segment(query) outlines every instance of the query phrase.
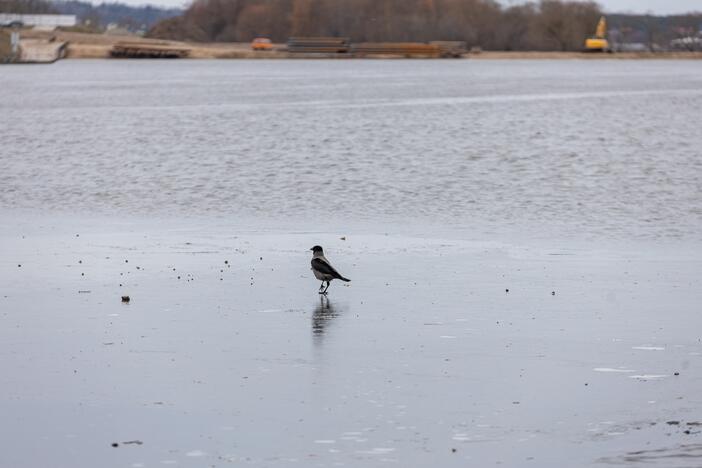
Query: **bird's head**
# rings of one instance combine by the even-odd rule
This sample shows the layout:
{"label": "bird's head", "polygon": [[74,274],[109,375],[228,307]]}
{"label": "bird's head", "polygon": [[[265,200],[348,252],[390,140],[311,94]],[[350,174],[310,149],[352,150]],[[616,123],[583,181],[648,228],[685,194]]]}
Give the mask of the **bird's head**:
{"label": "bird's head", "polygon": [[321,246],[317,245],[316,245],[310,249],[313,253],[323,253],[323,250]]}

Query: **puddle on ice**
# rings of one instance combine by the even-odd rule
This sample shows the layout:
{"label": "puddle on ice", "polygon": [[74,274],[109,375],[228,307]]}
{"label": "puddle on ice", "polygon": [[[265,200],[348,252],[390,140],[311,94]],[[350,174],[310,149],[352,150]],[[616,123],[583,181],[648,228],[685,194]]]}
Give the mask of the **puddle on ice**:
{"label": "puddle on ice", "polygon": [[359,443],[365,442],[369,439],[362,437],[361,437],[363,433],[362,432],[354,431],[346,431],[348,432],[344,432],[340,438],[341,440],[358,442]]}
{"label": "puddle on ice", "polygon": [[666,349],[664,347],[652,346],[635,346],[631,348],[637,350],[656,351],[662,351]]}
{"label": "puddle on ice", "polygon": [[[493,437],[482,434],[475,434],[471,435],[464,433],[456,433],[451,439],[457,442],[468,442],[475,443],[490,442],[494,442],[498,440],[498,438]],[[524,440],[528,440],[528,438]]]}
{"label": "puddle on ice", "polygon": [[664,466],[668,467],[673,466],[681,468],[695,468],[699,467],[702,461],[702,444],[684,444],[673,447],[628,452],[623,455],[600,458],[597,462],[615,465],[636,466],[644,465],[649,466]]}
{"label": "puddle on ice", "polygon": [[191,457],[202,457],[206,455],[207,454],[203,451],[199,450],[193,450],[186,453],[186,456]]}
{"label": "puddle on ice", "polygon": [[379,448],[374,448],[369,450],[357,451],[357,453],[361,454],[378,455],[382,455],[390,453],[395,451],[397,449],[393,448],[387,448],[377,447]]}
{"label": "puddle on ice", "polygon": [[643,375],[633,375],[629,376],[629,378],[641,380],[653,380],[660,379],[668,377],[668,375],[664,375],[660,374],[661,375],[653,374],[645,374]]}
{"label": "puddle on ice", "polygon": [[597,372],[614,373],[628,373],[635,372],[635,370],[619,368],[594,368],[593,370]]}
{"label": "puddle on ice", "polygon": [[314,443],[319,444],[333,444],[337,442],[334,440],[315,440]]}

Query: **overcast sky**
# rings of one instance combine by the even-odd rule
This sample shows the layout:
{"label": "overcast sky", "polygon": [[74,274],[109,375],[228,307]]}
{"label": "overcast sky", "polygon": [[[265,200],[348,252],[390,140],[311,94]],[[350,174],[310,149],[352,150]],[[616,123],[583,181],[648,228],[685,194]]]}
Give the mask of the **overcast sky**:
{"label": "overcast sky", "polygon": [[[702,0],[599,0],[598,3],[604,8],[606,12],[627,12],[642,13],[651,12],[654,14],[669,14],[686,13],[692,11],[702,11]],[[120,2],[135,5],[151,4],[161,6],[183,7],[189,4],[190,0],[115,0]],[[522,0],[499,0],[504,4],[511,4],[522,3]],[[100,3],[104,0],[91,0],[96,4]]]}
{"label": "overcast sky", "polygon": [[[594,0],[601,5],[606,12],[625,12],[642,13],[651,12],[654,14],[672,14],[687,13],[691,11],[702,11],[702,0]],[[524,3],[519,0],[499,0],[504,4]]]}
{"label": "overcast sky", "polygon": [[651,12],[655,14],[672,14],[687,13],[693,11],[702,12],[702,1],[698,0],[602,0],[598,2],[607,12],[631,12],[640,13]]}

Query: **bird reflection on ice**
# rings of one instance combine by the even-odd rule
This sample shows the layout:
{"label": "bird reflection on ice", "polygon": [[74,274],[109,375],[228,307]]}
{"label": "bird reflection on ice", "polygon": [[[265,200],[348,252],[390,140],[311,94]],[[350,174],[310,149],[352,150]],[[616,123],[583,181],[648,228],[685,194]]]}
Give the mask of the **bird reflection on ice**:
{"label": "bird reflection on ice", "polygon": [[315,307],[312,317],[312,332],[316,343],[321,343],[327,329],[336,317],[340,316],[343,311],[343,307],[335,306],[327,297],[323,295],[319,297],[320,301]]}

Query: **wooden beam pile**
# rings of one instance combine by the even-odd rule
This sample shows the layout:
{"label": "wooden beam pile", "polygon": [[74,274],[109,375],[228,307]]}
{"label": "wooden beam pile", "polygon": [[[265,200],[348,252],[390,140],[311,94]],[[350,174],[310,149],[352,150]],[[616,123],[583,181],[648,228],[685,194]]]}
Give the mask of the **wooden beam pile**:
{"label": "wooden beam pile", "polygon": [[368,56],[398,56],[410,58],[435,58],[441,56],[441,50],[439,46],[434,44],[403,42],[393,43],[388,42],[384,43],[361,43],[353,44],[351,50],[354,55],[359,57]]}
{"label": "wooden beam pile", "polygon": [[465,41],[433,41],[428,44],[435,45],[439,47],[441,57],[455,58],[459,58],[467,53],[467,45]]}
{"label": "wooden beam pile", "polygon": [[341,37],[290,37],[287,43],[287,49],[289,52],[298,53],[302,52],[307,53],[345,53],[349,52],[350,46],[350,39]]}
{"label": "wooden beam pile", "polygon": [[188,48],[182,48],[168,45],[152,44],[148,44],[136,42],[119,42],[113,46],[110,52],[111,56],[117,58],[183,58],[188,56],[189,52]]}

